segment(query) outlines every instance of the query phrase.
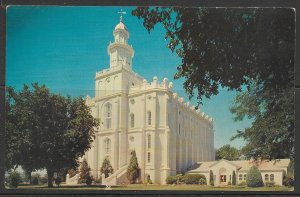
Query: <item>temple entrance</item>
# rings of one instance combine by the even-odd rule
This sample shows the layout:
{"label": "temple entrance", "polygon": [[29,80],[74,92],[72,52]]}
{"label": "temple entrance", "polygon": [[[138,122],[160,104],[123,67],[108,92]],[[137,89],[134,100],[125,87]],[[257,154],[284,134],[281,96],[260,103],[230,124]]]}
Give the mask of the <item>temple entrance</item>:
{"label": "temple entrance", "polygon": [[225,168],[221,168],[219,171],[219,181],[220,185],[227,185],[227,180],[228,182],[227,178],[226,169]]}
{"label": "temple entrance", "polygon": [[226,183],[226,175],[220,175],[220,184],[225,183]]}

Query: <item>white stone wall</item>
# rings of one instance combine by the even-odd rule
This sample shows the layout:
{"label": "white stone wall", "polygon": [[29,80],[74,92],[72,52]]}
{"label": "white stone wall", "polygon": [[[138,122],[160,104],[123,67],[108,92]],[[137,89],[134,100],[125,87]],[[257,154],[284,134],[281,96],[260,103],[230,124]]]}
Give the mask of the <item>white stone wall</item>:
{"label": "white stone wall", "polygon": [[[153,182],[158,183],[164,183],[167,176],[174,175],[182,170],[184,171],[194,163],[198,161],[207,161],[214,160],[214,152],[212,119],[207,116],[203,112],[197,111],[175,93],[172,92],[173,84],[168,82],[166,78],[160,82],[157,77],[153,77],[152,81],[148,82],[137,74],[131,70],[133,51],[132,47],[128,45],[127,41],[129,34],[121,23],[116,26],[114,33],[115,41],[109,45],[108,50],[110,57],[110,68],[96,73],[95,82],[95,98],[88,97],[86,102],[91,108],[93,116],[100,120],[100,125],[91,149],[85,155],[92,170],[94,177],[100,177],[99,170],[106,155],[104,145],[106,139],[110,139],[110,161],[115,171],[128,164],[131,156],[130,151],[135,150],[137,155],[138,161],[142,171],[142,180],[148,173]],[[111,127],[107,128],[106,114],[105,107],[107,103],[111,103]],[[151,135],[151,145],[148,149],[148,135]],[[151,124],[149,125],[148,112],[151,112]],[[134,114],[134,126],[132,127],[131,115]],[[148,153],[150,153],[150,162],[148,162]],[[121,28],[120,32],[117,28]]]}

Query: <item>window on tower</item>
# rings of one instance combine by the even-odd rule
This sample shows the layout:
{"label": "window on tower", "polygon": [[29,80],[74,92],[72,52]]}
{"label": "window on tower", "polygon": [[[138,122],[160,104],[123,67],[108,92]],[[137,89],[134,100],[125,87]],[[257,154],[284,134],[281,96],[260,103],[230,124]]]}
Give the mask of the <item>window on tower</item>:
{"label": "window on tower", "polygon": [[148,125],[151,125],[151,111],[148,111]]}
{"label": "window on tower", "polygon": [[147,163],[150,163],[151,159],[151,153],[149,151],[147,154]]}
{"label": "window on tower", "polygon": [[151,147],[151,135],[149,133],[148,137],[147,146],[149,150]]}
{"label": "window on tower", "polygon": [[134,114],[131,114],[130,117],[130,124],[131,128],[134,128],[135,121],[134,118]]}
{"label": "window on tower", "polygon": [[107,129],[111,128],[111,122],[112,108],[112,104],[110,103],[106,103],[105,108],[105,117],[106,127]]}
{"label": "window on tower", "polygon": [[111,140],[108,138],[107,137],[104,141],[104,151],[106,156],[109,156],[111,153]]}

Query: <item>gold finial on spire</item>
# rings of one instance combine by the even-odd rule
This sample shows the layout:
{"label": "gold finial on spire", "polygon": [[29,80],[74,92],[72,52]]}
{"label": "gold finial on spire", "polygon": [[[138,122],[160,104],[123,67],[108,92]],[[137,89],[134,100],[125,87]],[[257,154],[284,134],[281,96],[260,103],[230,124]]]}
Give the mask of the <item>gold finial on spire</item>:
{"label": "gold finial on spire", "polygon": [[118,13],[119,15],[120,13],[120,22],[122,22],[122,15],[127,13],[121,9]]}

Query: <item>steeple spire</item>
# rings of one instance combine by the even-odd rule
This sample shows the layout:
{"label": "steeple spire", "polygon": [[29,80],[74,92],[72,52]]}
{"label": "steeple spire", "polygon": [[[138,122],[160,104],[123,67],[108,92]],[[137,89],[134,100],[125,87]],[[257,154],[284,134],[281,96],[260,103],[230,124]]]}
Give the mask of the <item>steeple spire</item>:
{"label": "steeple spire", "polygon": [[118,13],[119,15],[120,13],[120,22],[124,21],[123,20],[122,18],[124,17],[122,15],[127,13],[121,9]]}
{"label": "steeple spire", "polygon": [[129,34],[129,33],[125,25],[122,21],[123,17],[124,16],[122,15],[127,13],[122,10],[117,13],[120,14],[120,22],[116,25],[114,30],[113,32],[114,38],[114,42],[108,45],[108,53],[110,57],[110,67],[119,67],[124,68],[128,70],[131,70],[132,63],[132,59],[134,55],[134,51],[132,47],[128,44]]}

